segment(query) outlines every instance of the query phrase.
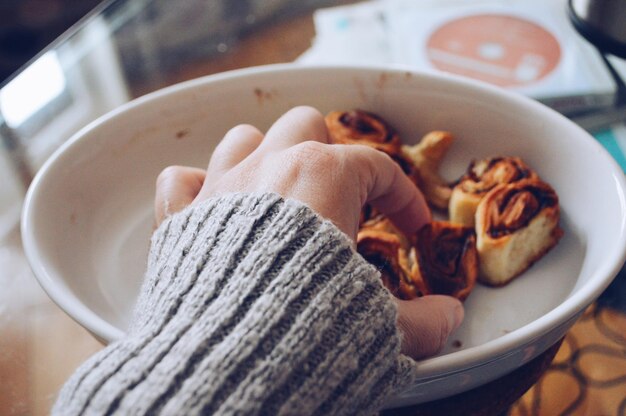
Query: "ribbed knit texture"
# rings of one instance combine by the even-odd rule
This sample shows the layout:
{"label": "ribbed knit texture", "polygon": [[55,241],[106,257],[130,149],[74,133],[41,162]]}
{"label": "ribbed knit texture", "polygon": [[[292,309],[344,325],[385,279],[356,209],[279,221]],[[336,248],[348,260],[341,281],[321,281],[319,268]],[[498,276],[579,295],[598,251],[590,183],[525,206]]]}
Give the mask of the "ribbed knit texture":
{"label": "ribbed knit texture", "polygon": [[92,414],[158,414],[173,415],[206,414],[289,414],[300,415],[365,414],[373,412],[393,389],[410,381],[413,366],[408,358],[400,355],[400,339],[395,326],[396,316],[395,304],[380,282],[378,272],[353,250],[350,240],[333,225],[299,202],[284,199],[274,194],[232,194],[208,200],[167,219],[154,234],[145,278],[127,337],[110,345],[82,365],[64,386],[52,412],[59,415]]}

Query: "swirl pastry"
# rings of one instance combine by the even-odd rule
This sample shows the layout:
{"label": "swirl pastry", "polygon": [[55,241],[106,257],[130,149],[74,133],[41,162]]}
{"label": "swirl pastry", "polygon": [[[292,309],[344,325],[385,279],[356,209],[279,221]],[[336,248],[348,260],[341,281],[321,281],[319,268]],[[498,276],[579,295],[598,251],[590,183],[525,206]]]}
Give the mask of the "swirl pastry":
{"label": "swirl pastry", "polygon": [[418,230],[414,253],[416,257],[415,262],[417,266],[413,272],[416,276],[414,280],[421,281],[422,291],[426,294],[443,294],[453,296],[461,300],[465,300],[475,285],[478,273],[478,260],[475,233],[473,228],[441,221],[434,221]]}
{"label": "swirl pastry", "polygon": [[394,296],[406,300],[421,296],[425,294],[417,281],[412,278],[409,265],[408,252],[410,245],[406,238],[389,220],[382,216],[378,216],[362,224],[357,237],[357,250],[366,260],[380,271],[383,284]]}
{"label": "swirl pastry", "polygon": [[430,204],[435,207],[444,210],[448,208],[449,201],[451,194],[451,188],[443,178],[439,175],[439,167],[453,140],[451,133],[443,131],[432,131],[424,136],[418,144],[410,146],[406,145],[402,146],[402,151],[404,155],[410,159],[418,172],[419,178],[416,182],[423,192],[425,197]]}
{"label": "swirl pastry", "polygon": [[369,146],[386,153],[393,157],[400,153],[401,143],[399,137],[395,131],[387,122],[377,115],[361,110],[353,110],[349,111],[334,111],[327,114],[325,120],[332,143],[347,144],[360,144]]}
{"label": "swirl pastry", "polygon": [[493,286],[500,286],[507,283],[530,267],[535,262],[556,245],[563,233],[559,226],[560,211],[558,198],[555,192],[548,184],[536,179],[526,179],[514,183],[498,185],[484,196],[477,208],[476,217],[477,248],[479,256],[479,280]]}
{"label": "swirl pastry", "polygon": [[475,222],[475,215],[476,209],[483,196],[497,185],[504,183],[512,183],[524,179],[539,179],[536,173],[527,166],[519,157],[494,157],[471,163],[466,173],[459,180],[452,190],[449,203],[449,221],[469,226],[473,226]]}
{"label": "swirl pastry", "polygon": [[363,224],[358,234],[357,243],[357,250],[365,259],[379,269],[383,283],[394,296],[404,300],[430,294],[443,294],[456,297],[464,301],[473,288],[478,274],[478,264],[474,229],[469,227],[465,227],[447,222],[432,222],[416,232],[414,244],[410,241],[386,218],[379,216]]}

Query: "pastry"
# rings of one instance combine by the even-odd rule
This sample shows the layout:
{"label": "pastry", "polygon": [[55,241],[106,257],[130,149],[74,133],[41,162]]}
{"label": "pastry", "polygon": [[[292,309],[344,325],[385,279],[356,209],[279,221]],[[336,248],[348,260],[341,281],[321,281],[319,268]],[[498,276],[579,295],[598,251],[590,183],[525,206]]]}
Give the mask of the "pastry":
{"label": "pastry", "polygon": [[419,176],[418,183],[427,201],[436,208],[444,210],[448,208],[449,201],[451,194],[451,189],[448,183],[439,175],[439,167],[453,140],[453,136],[449,132],[441,131],[432,131],[424,136],[417,145],[402,145],[402,151],[405,156],[410,159],[418,172]]}
{"label": "pastry", "polygon": [[494,157],[471,163],[467,171],[459,180],[452,190],[449,203],[449,221],[473,227],[476,209],[483,196],[497,185],[503,183],[512,183],[524,179],[538,179],[537,174],[526,165],[519,157]]}
{"label": "pastry", "polygon": [[408,300],[424,295],[420,282],[413,281],[408,265],[408,252],[410,245],[405,236],[386,218],[380,215],[362,224],[357,236],[357,250],[366,260],[380,271],[383,284],[396,298]]}
{"label": "pastry", "polygon": [[461,300],[465,300],[474,287],[478,273],[478,262],[475,233],[473,228],[442,221],[435,221],[421,228],[417,233],[416,244],[412,253],[415,257],[414,280],[421,281],[422,291],[427,294],[441,294],[453,296]]}
{"label": "pastry", "polygon": [[479,257],[479,281],[494,286],[502,286],[526,270],[557,244],[563,233],[559,226],[560,211],[558,198],[554,190],[547,184],[537,179],[525,179],[514,183],[498,185],[485,195],[479,204],[476,213],[477,248]]}
{"label": "pastry", "polygon": [[461,300],[465,300],[473,288],[478,274],[478,266],[474,232],[472,228],[441,221],[431,223],[423,227],[415,235],[412,242],[385,217],[379,216],[362,225],[357,238],[357,251],[369,262],[379,269],[383,283],[394,296],[405,300],[431,294],[442,294],[456,297]]}
{"label": "pastry", "polygon": [[352,110],[350,111],[334,111],[327,114],[325,118],[330,137],[332,143],[345,144],[360,144],[369,146],[384,152],[393,157],[400,153],[401,142],[396,132],[387,122],[377,115],[361,110]]}
{"label": "pastry", "polygon": [[393,159],[421,190],[432,207],[448,210],[450,221],[433,221],[413,235],[407,236],[378,211],[367,204],[362,210],[357,238],[357,251],[380,271],[382,282],[393,295],[401,299],[408,299],[431,294],[446,294],[465,301],[478,280],[492,286],[504,285],[524,271],[551,249],[559,240],[562,234],[559,224],[559,202],[554,190],[540,179],[519,157],[493,157],[471,163],[466,173],[453,185],[446,182],[439,173],[440,166],[453,140],[452,134],[444,131],[434,131],[427,133],[417,145],[401,145],[399,136],[387,122],[377,115],[360,110],[330,112],[325,118],[332,143],[365,145],[386,153]]}
{"label": "pastry", "polygon": [[338,144],[360,144],[374,148],[387,154],[400,166],[403,171],[418,187],[422,187],[419,173],[412,160],[402,152],[400,139],[394,128],[378,115],[358,109],[349,111],[334,111],[327,114],[325,119],[331,142]]}

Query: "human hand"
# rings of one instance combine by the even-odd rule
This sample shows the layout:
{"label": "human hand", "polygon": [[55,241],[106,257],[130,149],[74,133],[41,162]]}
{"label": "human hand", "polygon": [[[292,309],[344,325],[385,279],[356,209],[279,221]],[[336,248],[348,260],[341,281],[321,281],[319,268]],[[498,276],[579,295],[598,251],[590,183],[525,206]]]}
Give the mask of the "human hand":
{"label": "human hand", "polygon": [[[383,153],[365,146],[351,145],[330,145],[323,117],[317,110],[309,107],[296,107],[288,112],[273,124],[265,136],[257,128],[242,124],[230,130],[214,151],[206,171],[195,168],[177,166],[167,168],[158,176],[155,209],[157,225],[167,216],[179,211],[190,204],[195,204],[210,197],[233,192],[275,192],[286,198],[299,200],[330,221],[355,241],[358,229],[360,210],[368,202],[387,216],[402,229],[412,233],[431,220],[430,212],[423,196],[392,159]],[[427,296],[411,301],[396,300],[398,308],[398,328],[403,333],[402,352],[414,358],[421,358],[438,352],[443,346],[448,336],[463,320],[463,307],[458,300],[445,296]]]}

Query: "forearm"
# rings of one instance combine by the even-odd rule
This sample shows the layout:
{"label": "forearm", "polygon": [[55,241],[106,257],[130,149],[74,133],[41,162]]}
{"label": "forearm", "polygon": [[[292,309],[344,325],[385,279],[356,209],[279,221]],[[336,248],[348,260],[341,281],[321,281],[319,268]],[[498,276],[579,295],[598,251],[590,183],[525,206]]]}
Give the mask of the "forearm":
{"label": "forearm", "polygon": [[394,304],[380,282],[376,271],[354,252],[347,237],[299,203],[283,200],[274,195],[253,196],[231,195],[209,201],[174,216],[163,224],[154,234],[147,272],[128,337],[108,347],[82,366],[64,388],[55,407],[58,413],[69,414],[92,411],[96,413],[148,413],[161,411],[166,414],[220,413],[313,414],[358,413],[375,408],[392,389],[408,377],[410,368],[401,364],[399,338],[395,325],[396,313]]}

